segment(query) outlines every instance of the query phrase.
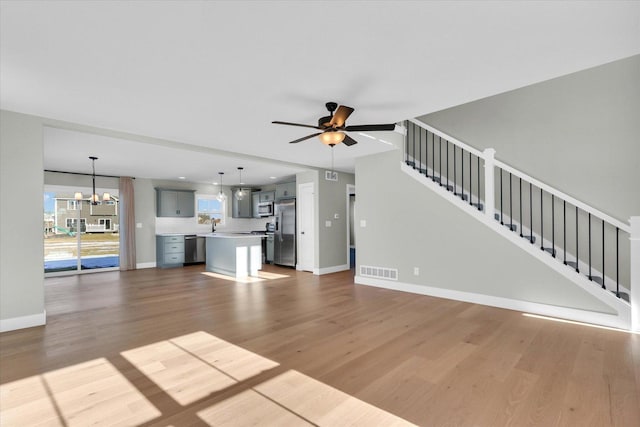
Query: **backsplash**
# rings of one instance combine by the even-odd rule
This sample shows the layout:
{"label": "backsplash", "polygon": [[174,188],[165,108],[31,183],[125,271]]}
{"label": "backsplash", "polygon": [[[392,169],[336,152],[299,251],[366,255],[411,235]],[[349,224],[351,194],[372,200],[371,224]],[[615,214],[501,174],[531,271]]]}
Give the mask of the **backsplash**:
{"label": "backsplash", "polygon": [[[156,234],[173,233],[183,233],[187,234],[204,233],[211,231],[211,225],[201,225],[196,223],[196,217],[186,218],[160,217],[155,218],[156,225],[155,230]],[[244,231],[265,230],[265,226],[267,222],[272,222],[275,217],[270,217],[255,219],[241,219],[226,217],[224,225],[220,224],[216,225],[216,230],[232,232],[239,231]]]}

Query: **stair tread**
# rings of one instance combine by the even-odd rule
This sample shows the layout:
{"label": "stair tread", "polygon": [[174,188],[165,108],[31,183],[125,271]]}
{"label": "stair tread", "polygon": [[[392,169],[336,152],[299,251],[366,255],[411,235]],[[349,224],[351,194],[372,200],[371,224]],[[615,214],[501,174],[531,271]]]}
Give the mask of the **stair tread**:
{"label": "stair tread", "polygon": [[548,252],[553,255],[557,254],[557,252],[555,248],[545,247],[543,247],[543,250],[547,252]]}
{"label": "stair tread", "polygon": [[594,275],[590,276],[590,280],[601,285],[603,284],[603,280],[602,277],[598,276],[592,276]]}
{"label": "stair tread", "polygon": [[[619,297],[627,302],[630,302],[630,297],[628,293],[624,292],[619,292]],[[612,291],[614,290],[610,291],[614,294],[616,294],[616,291]]]}

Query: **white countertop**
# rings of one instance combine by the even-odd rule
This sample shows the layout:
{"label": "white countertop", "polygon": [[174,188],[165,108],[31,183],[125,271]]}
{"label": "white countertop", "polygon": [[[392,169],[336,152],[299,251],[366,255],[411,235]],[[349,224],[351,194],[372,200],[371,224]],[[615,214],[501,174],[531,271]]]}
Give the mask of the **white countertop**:
{"label": "white countertop", "polygon": [[230,239],[239,239],[260,238],[266,238],[266,235],[253,234],[247,233],[243,233],[221,232],[217,232],[213,233],[201,233],[196,235],[203,237],[219,238]]}

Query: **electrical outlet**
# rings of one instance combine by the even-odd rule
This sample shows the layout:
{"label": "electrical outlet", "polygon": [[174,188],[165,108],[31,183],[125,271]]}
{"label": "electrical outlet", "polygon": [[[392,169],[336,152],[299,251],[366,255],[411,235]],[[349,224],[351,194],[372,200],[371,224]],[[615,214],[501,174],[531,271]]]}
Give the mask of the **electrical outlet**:
{"label": "electrical outlet", "polygon": [[325,223],[325,227],[330,227],[332,226],[332,222],[330,220],[326,220]]}
{"label": "electrical outlet", "polygon": [[365,228],[367,224],[366,225],[366,220],[362,219],[360,221],[360,226],[361,228]]}
{"label": "electrical outlet", "polygon": [[339,219],[339,214],[337,213],[334,214],[334,219]]}
{"label": "electrical outlet", "polygon": [[414,274],[415,276],[419,276],[419,267],[414,267]]}
{"label": "electrical outlet", "polygon": [[143,224],[141,223],[136,223],[136,228],[137,228],[141,229],[143,226]]}

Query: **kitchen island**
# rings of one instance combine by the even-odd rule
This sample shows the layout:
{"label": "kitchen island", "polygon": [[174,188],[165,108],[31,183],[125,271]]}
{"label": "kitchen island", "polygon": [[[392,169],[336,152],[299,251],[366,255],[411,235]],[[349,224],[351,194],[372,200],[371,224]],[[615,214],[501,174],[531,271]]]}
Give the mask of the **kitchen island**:
{"label": "kitchen island", "polygon": [[262,269],[262,239],[267,237],[262,235],[239,233],[222,233],[216,232],[199,235],[206,237],[206,270],[212,272],[239,278],[258,275],[258,270]]}

